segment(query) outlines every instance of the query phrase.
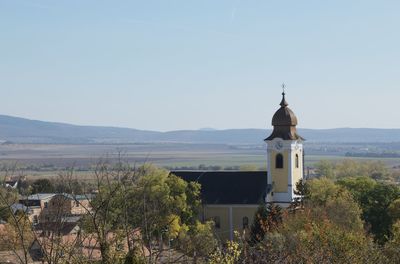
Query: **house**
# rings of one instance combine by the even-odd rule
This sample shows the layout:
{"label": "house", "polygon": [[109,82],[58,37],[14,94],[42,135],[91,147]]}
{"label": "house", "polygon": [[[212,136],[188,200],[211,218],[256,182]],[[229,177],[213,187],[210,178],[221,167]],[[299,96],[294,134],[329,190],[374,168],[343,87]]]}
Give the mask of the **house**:
{"label": "house", "polygon": [[30,221],[35,225],[39,223],[42,219],[41,220],[43,211],[48,210],[50,200],[57,194],[51,193],[39,193],[37,194],[30,195],[27,197],[19,200],[19,203],[27,208],[24,212],[28,212],[28,216]]}
{"label": "house", "polygon": [[234,231],[246,232],[251,224],[258,206],[270,203],[286,208],[298,197],[295,192],[296,185],[303,177],[304,164],[303,139],[297,132],[296,127],[298,122],[294,112],[289,108],[283,91],[280,106],[272,118],[273,132],[264,140],[267,145],[266,162],[268,171],[172,171],[171,173],[187,181],[199,182],[201,186],[202,209],[201,216],[202,220],[214,220],[216,230],[221,239],[233,239]]}
{"label": "house", "polygon": [[58,221],[62,218],[73,216],[80,216],[86,214],[91,210],[90,205],[90,201],[94,198],[93,194],[75,195],[64,193],[38,193],[19,200],[19,204],[12,205],[15,208],[19,208],[25,212],[27,212],[30,220],[34,225],[36,225],[42,222],[53,222]]}
{"label": "house", "polygon": [[5,181],[4,184],[5,187],[8,188],[16,189],[18,186],[19,181],[17,180],[7,180],[9,181]]}
{"label": "house", "polygon": [[[46,255],[56,254],[67,263],[73,263],[84,260],[93,261],[97,261],[101,260],[101,253],[99,240],[97,235],[93,233],[86,233],[80,229],[78,223],[66,223],[62,225],[54,224],[42,224],[46,226],[46,231],[43,231],[32,244],[30,248],[30,254],[34,260],[39,261],[45,260]],[[110,243],[110,249],[115,251],[115,254],[121,254],[123,257],[129,250],[128,243],[125,235],[109,232],[107,235],[107,242]],[[130,237],[133,238],[132,244],[138,243],[134,241],[134,240],[141,236],[140,231],[137,229],[131,231]],[[138,244],[136,246],[142,250],[144,256],[148,256],[149,252],[147,248],[142,245]]]}

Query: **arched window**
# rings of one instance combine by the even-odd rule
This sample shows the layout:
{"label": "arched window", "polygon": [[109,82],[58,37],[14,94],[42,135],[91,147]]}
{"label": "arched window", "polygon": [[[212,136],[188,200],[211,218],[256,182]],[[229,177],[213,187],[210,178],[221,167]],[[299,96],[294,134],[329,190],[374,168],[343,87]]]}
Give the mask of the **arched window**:
{"label": "arched window", "polygon": [[276,156],[275,167],[278,168],[283,168],[283,155],[281,154],[277,154]]}
{"label": "arched window", "polygon": [[295,168],[299,168],[299,156],[297,153],[295,156]]}
{"label": "arched window", "polygon": [[243,229],[248,229],[249,225],[249,221],[248,217],[243,217],[242,221],[243,225]]}

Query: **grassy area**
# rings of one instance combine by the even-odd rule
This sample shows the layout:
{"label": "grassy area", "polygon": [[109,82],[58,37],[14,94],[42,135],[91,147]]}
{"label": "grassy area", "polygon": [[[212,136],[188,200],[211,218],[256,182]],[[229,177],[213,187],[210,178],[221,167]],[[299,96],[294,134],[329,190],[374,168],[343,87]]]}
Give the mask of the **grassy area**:
{"label": "grassy area", "polygon": [[[93,178],[92,172],[89,170],[102,158],[115,163],[120,152],[123,160],[133,165],[140,165],[146,163],[151,163],[161,167],[198,167],[199,165],[229,167],[247,165],[255,165],[256,167],[265,169],[266,165],[266,149],[261,147],[239,148],[226,145],[167,144],[155,145],[147,144],[123,145],[39,145],[29,144],[23,145],[18,144],[14,145],[0,146],[0,166],[16,164],[30,178],[37,178],[42,177],[49,178],[56,177],[58,173],[68,167],[78,168],[75,174],[78,178],[85,179]],[[345,157],[343,153],[336,155],[305,155],[305,167],[311,167],[320,160],[339,161],[346,159],[351,159],[359,161],[379,160],[384,162],[390,167],[396,166],[400,165],[400,158],[367,158]]]}

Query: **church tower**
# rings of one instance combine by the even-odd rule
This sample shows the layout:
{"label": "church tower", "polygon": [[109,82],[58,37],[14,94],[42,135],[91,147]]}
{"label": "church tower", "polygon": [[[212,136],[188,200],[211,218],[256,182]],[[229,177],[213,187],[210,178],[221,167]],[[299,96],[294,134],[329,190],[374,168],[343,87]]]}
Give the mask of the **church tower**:
{"label": "church tower", "polygon": [[268,187],[266,198],[266,203],[273,203],[281,206],[282,207],[288,207],[296,196],[294,193],[296,187],[296,183],[301,179],[303,179],[303,148],[302,142],[304,139],[296,131],[297,119],[293,111],[289,108],[285,98],[285,92],[283,91],[282,96],[282,100],[280,104],[280,108],[277,110],[272,119],[273,132],[265,141],[267,144]]}

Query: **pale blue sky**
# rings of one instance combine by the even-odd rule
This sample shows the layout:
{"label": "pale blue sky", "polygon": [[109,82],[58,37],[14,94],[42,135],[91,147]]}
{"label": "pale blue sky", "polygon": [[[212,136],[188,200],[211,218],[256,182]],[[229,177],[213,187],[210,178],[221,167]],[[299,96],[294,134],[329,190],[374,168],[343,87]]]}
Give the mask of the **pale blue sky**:
{"label": "pale blue sky", "polygon": [[35,119],[93,125],[106,125],[158,130],[195,129],[204,127],[223,128],[269,128],[271,119],[279,104],[282,81],[287,84],[287,100],[299,118],[299,126],[307,128],[364,127],[400,128],[400,1],[337,0],[291,1],[210,0],[116,1],[86,0],[0,0],[0,113]]}

